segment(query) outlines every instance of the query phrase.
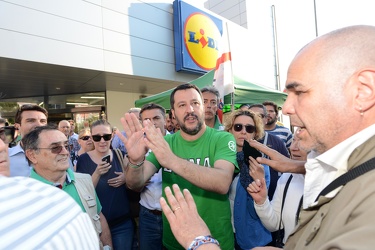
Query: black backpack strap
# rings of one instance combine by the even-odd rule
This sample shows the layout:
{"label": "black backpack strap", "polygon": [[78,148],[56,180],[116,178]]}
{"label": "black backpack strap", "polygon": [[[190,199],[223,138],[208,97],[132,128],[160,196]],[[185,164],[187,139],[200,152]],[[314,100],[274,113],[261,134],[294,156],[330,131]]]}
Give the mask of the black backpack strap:
{"label": "black backpack strap", "polygon": [[293,175],[291,174],[287,181],[285,186],[284,188],[281,207],[280,217],[279,226],[279,230],[281,229],[282,215],[282,213],[285,201],[287,191],[290,183],[293,177]]}
{"label": "black backpack strap", "polygon": [[318,200],[320,196],[322,196],[326,195],[337,188],[344,185],[348,182],[362,175],[371,170],[375,169],[375,158],[373,158],[368,161],[358,166],[351,169],[346,173],[338,177],[322,190],[318,196],[315,201],[317,201]]}

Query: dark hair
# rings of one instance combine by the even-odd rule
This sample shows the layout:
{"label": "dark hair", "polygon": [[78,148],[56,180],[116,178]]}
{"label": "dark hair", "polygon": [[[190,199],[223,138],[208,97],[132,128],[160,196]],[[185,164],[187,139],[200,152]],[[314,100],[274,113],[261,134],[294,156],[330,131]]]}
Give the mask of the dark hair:
{"label": "dark hair", "polygon": [[143,105],[140,111],[140,118],[142,121],[142,113],[146,110],[159,109],[161,112],[164,118],[165,118],[166,111],[165,111],[164,107],[161,106],[161,105],[154,103],[148,103]]}
{"label": "dark hair", "polygon": [[180,90],[193,89],[194,89],[198,92],[201,97],[202,101],[203,99],[202,92],[200,90],[197,86],[189,83],[185,83],[187,84],[182,84],[176,87],[172,92],[170,96],[170,108],[173,109],[174,109],[174,105],[175,101],[174,97],[176,92]]}
{"label": "dark hair", "polygon": [[168,113],[169,119],[173,120],[171,119],[173,119],[173,115],[171,110],[170,109]]}
{"label": "dark hair", "polygon": [[48,111],[42,107],[39,106],[35,104],[24,104],[17,110],[15,118],[15,123],[21,124],[22,117],[22,113],[25,111],[37,111],[42,112],[48,119]]}
{"label": "dark hair", "polygon": [[279,108],[277,104],[271,101],[267,101],[263,102],[263,105],[266,106],[268,105],[273,106],[275,113],[278,114],[278,112]]}
{"label": "dark hair", "polygon": [[102,125],[107,126],[110,128],[111,132],[113,132],[113,129],[110,123],[107,121],[103,119],[100,119],[95,121],[91,124],[90,129],[91,134],[92,132],[92,128],[94,128],[94,127]]}
{"label": "dark hair", "polygon": [[[48,126],[40,126],[35,128],[23,137],[21,142],[23,147],[23,149],[25,152],[30,149],[33,150],[38,150],[39,144],[40,143],[39,136],[42,132],[47,131],[59,131],[55,128],[57,127],[46,125]],[[27,157],[27,159],[30,165],[31,163]]]}
{"label": "dark hair", "polygon": [[218,101],[220,98],[220,94],[217,88],[216,88],[212,86],[207,86],[201,89],[202,94],[206,92],[208,92],[214,94],[217,98]]}
{"label": "dark hair", "polygon": [[266,107],[262,104],[253,104],[249,106],[249,110],[250,109],[254,107],[262,108],[265,116],[267,116],[267,112]]}

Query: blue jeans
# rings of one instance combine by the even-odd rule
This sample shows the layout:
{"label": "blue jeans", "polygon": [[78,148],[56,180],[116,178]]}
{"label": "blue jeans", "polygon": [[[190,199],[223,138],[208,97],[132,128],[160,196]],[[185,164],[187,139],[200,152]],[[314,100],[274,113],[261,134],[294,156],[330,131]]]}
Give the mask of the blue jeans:
{"label": "blue jeans", "polygon": [[129,219],[117,225],[110,227],[111,234],[112,238],[113,248],[117,250],[131,250],[132,248],[134,231],[134,227],[133,223],[131,219]]}
{"label": "blue jeans", "polygon": [[140,250],[162,250],[163,248],[162,238],[163,232],[162,215],[158,215],[154,214],[146,208],[140,205],[139,223],[139,227],[140,241],[139,239]]}

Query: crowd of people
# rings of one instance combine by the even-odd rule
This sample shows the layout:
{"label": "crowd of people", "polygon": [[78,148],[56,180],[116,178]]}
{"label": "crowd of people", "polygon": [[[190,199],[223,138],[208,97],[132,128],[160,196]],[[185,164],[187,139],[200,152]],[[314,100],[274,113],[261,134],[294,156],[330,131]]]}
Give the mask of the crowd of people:
{"label": "crowd of people", "polygon": [[25,249],[171,249],[270,249],[274,248],[297,249],[370,249],[374,242],[371,236],[375,231],[372,221],[371,207],[375,198],[373,188],[375,161],[375,44],[375,26],[352,26],[331,32],[315,39],[299,51],[290,65],[285,86],[288,96],[281,111],[290,117],[291,130],[279,123],[279,106],[270,99],[260,103],[247,103],[227,114],[222,122],[218,116],[219,91],[211,85],[201,89],[191,84],[181,84],[171,92],[169,112],[157,103],[149,103],[140,108],[130,108],[121,119],[122,128],[115,130],[105,118],[93,121],[88,128],[76,132],[74,120],[62,120],[54,126],[48,123],[48,111],[39,106],[31,104],[22,105],[17,111],[14,125],[10,127],[5,119],[0,119],[0,217],[2,221],[0,232],[2,247]]}

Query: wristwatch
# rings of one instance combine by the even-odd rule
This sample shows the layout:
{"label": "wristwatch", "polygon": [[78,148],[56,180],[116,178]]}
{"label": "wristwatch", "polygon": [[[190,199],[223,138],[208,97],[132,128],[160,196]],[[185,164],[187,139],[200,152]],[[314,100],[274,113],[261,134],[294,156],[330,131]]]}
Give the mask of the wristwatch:
{"label": "wristwatch", "polygon": [[104,247],[103,245],[103,250],[112,250],[112,249],[109,245],[105,245]]}

